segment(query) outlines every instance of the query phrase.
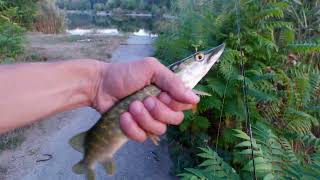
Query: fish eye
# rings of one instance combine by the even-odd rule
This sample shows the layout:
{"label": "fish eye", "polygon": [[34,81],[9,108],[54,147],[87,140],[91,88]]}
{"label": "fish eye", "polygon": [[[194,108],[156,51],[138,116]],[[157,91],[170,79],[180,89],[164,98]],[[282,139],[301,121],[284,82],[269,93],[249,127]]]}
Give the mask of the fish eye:
{"label": "fish eye", "polygon": [[196,61],[200,61],[204,60],[204,56],[205,57],[203,53],[198,53],[195,55],[195,59]]}

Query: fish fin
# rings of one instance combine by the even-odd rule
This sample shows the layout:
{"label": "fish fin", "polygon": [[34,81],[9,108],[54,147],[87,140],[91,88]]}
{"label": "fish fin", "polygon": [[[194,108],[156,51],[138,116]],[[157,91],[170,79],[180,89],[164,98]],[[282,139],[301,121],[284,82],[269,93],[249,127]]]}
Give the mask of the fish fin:
{"label": "fish fin", "polygon": [[192,109],[191,107],[192,113],[196,113],[198,110],[198,104],[192,104]]}
{"label": "fish fin", "polygon": [[159,136],[156,135],[151,133],[147,133],[148,136],[154,145],[158,146],[160,141],[160,140]]}
{"label": "fish fin", "polygon": [[87,167],[85,163],[84,164],[82,159],[81,161],[74,165],[72,169],[74,173],[79,174],[86,174],[86,176],[87,180],[93,180],[97,179],[95,177],[95,173],[93,169]]}
{"label": "fish fin", "polygon": [[84,153],[84,145],[85,137],[87,133],[88,132],[84,132],[80,133],[76,135],[70,139],[69,144],[76,150],[82,153]]}
{"label": "fish fin", "polygon": [[83,162],[82,159],[81,161],[74,165],[72,169],[74,173],[79,174],[85,174],[87,170],[87,168]]}
{"label": "fish fin", "polygon": [[89,180],[96,180],[95,174],[94,170],[90,169],[87,169],[86,174],[86,179]]}
{"label": "fish fin", "polygon": [[110,175],[111,175],[111,176],[115,174],[115,162],[111,159],[108,160],[103,163],[103,167],[104,166],[106,172]]}
{"label": "fish fin", "polygon": [[192,107],[192,112],[195,113],[197,112],[197,107],[198,109],[197,104],[193,104]]}
{"label": "fish fin", "polygon": [[193,89],[193,92],[198,95],[205,96],[213,96],[211,94],[203,91]]}

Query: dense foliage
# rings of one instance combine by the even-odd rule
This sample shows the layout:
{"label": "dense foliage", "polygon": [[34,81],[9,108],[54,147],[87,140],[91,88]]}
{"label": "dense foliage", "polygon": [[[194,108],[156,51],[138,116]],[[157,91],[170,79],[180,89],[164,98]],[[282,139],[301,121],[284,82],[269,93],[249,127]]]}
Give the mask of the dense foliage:
{"label": "dense foliage", "polygon": [[33,16],[33,11],[30,15],[30,7],[32,10],[32,5],[24,8],[26,2],[22,1],[18,1],[0,0],[0,61],[9,58],[14,58],[23,51],[24,33],[24,29],[21,27],[23,26],[26,28],[30,27],[30,23],[27,17],[30,16],[30,20]]}
{"label": "dense foliage", "polygon": [[87,10],[91,9],[93,10],[102,11],[106,10],[108,11],[113,10],[117,8],[124,10],[146,12],[158,13],[162,13],[167,11],[170,7],[171,3],[171,0],[89,0],[71,0],[73,1],[67,0],[58,0],[57,3],[59,7],[63,9],[65,8],[69,10]]}
{"label": "dense foliage", "polygon": [[[197,88],[211,93],[212,97],[203,97],[199,105],[197,113],[187,112],[184,122],[177,128],[171,128],[168,135],[171,145],[170,149],[176,166],[175,172],[180,174],[184,179],[247,179],[253,176],[253,161],[250,155],[253,151],[256,172],[259,179],[281,179],[285,178],[300,179],[317,179],[320,175],[319,143],[320,97],[320,71],[319,54],[320,50],[319,23],[312,23],[320,21],[320,4],[317,0],[311,1],[243,0],[239,1],[207,0],[178,0],[172,8],[175,14],[179,18],[163,25],[165,28],[156,43],[158,57],[168,64],[194,52],[195,47],[205,49],[224,42],[228,45],[219,63],[208,75]],[[253,131],[252,148],[248,134],[246,113],[245,106],[248,106]],[[245,76],[240,71],[241,60],[244,60]],[[247,100],[244,96],[243,83],[244,78],[246,83],[245,90],[248,94]]]}
{"label": "dense foliage", "polygon": [[23,51],[24,34],[24,30],[18,26],[14,24],[8,23],[10,22],[7,22],[0,24],[0,62],[1,64],[1,60],[10,60],[6,58],[13,58],[17,56],[15,55],[21,54]]}
{"label": "dense foliage", "polygon": [[32,31],[34,30],[47,33],[56,33],[60,32],[63,28],[64,22],[64,17],[58,10],[55,6],[55,1],[43,0],[0,0],[0,63],[3,62],[12,61],[19,54],[23,53],[25,41],[25,33],[28,29]]}

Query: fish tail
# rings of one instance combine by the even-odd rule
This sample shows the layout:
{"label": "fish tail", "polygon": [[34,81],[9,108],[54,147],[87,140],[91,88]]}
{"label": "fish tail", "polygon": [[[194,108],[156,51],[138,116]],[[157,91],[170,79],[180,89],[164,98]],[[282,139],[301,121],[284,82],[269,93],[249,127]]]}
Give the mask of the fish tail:
{"label": "fish tail", "polygon": [[86,176],[87,180],[96,180],[95,174],[93,170],[94,169],[87,169],[86,174]]}
{"label": "fish tail", "polygon": [[88,169],[86,165],[84,163],[82,159],[81,161],[74,165],[72,169],[74,173],[79,174],[85,174],[87,169]]}
{"label": "fish tail", "polygon": [[74,173],[79,174],[86,174],[86,176],[87,180],[95,180],[96,178],[95,179],[95,174],[94,170],[86,165],[82,159],[81,161],[74,165],[73,168],[72,167]]}

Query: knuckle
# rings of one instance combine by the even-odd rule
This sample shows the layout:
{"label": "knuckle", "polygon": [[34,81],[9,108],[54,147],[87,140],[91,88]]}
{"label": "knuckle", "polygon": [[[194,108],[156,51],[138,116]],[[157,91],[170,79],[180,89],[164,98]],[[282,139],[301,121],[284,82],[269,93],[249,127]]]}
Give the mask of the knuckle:
{"label": "knuckle", "polygon": [[143,111],[144,112],[142,108],[143,108],[143,106],[141,102],[136,100],[134,101],[131,103],[130,103],[129,107],[129,111],[133,116],[142,115],[143,115]]}
{"label": "knuckle", "polygon": [[159,62],[156,58],[152,57],[146,57],[146,59],[145,57],[143,61],[145,65],[150,66],[156,66],[160,63]]}

